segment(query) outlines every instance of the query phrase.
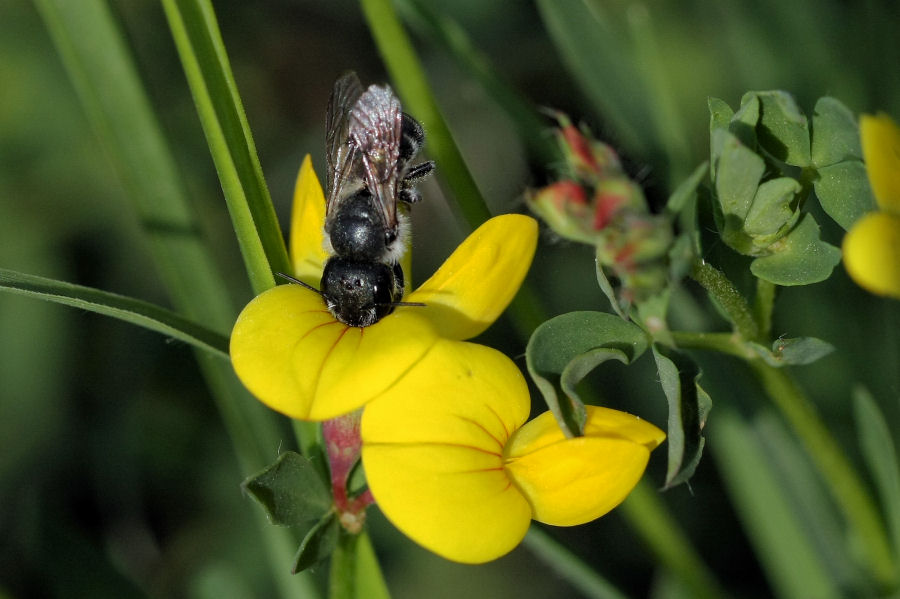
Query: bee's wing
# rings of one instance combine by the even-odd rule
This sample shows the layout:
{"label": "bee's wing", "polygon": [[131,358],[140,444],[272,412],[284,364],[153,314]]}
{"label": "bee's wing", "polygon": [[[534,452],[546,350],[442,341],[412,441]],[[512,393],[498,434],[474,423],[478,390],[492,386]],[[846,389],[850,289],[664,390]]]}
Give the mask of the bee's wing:
{"label": "bee's wing", "polygon": [[362,160],[366,184],[383,214],[386,227],[391,230],[397,230],[397,215],[396,210],[398,177],[398,161],[402,136],[402,114],[400,102],[389,87],[372,85],[361,95],[350,113],[349,133],[352,145],[356,146]]}
{"label": "bee's wing", "polygon": [[335,83],[328,103],[326,115],[326,166],[327,170],[326,187],[326,214],[330,214],[339,195],[341,184],[352,167],[355,146],[349,143],[349,134],[350,112],[363,93],[361,84],[355,72],[350,71],[341,76]]}

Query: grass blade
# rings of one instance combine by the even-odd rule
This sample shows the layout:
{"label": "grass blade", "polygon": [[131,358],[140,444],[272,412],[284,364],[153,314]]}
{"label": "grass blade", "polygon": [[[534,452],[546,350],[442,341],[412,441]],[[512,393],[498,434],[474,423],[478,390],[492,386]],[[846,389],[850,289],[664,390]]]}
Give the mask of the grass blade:
{"label": "grass blade", "polygon": [[[177,311],[215,331],[229,331],[237,314],[210,251],[205,244],[184,187],[120,31],[104,1],[36,0],[36,5],[52,37],[89,118],[125,186],[151,242],[152,255]],[[266,466],[283,436],[272,413],[250,396],[234,375],[230,363],[201,352],[194,352],[230,436],[244,475]],[[258,520],[269,554],[269,562],[282,597],[317,597],[317,593],[309,576],[286,577],[296,542],[289,530],[268,526],[260,513]]]}
{"label": "grass blade", "polygon": [[163,4],[219,177],[253,289],[257,294],[275,285],[273,272],[292,272],[284,242],[264,179],[254,144],[211,3],[207,0],[164,0]]}
{"label": "grass blade", "polygon": [[854,409],[862,452],[881,500],[893,548],[895,569],[900,569],[900,466],[896,449],[889,427],[882,412],[867,390],[859,388],[854,391]]}
{"label": "grass blade", "polygon": [[27,296],[34,297],[116,318],[179,340],[222,358],[229,359],[228,348],[228,338],[204,327],[160,306],[129,297],[92,288],[0,268],[0,290]]}

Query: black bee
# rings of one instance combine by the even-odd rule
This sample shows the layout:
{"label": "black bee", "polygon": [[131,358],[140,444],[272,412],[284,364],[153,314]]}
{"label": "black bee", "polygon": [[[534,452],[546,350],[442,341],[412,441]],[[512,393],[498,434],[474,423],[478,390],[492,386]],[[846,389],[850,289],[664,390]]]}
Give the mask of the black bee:
{"label": "black bee", "polygon": [[402,303],[404,280],[399,261],[405,251],[409,229],[406,211],[409,205],[421,200],[414,184],[430,173],[435,165],[430,161],[411,166],[410,162],[424,143],[424,133],[420,124],[402,111],[399,100],[388,86],[370,85],[364,92],[356,74],[350,71],[336,81],[328,105],[326,117],[326,203],[325,244],[330,256],[325,265],[320,285],[320,292],[330,312],[340,321],[350,326],[365,327],[375,323]]}

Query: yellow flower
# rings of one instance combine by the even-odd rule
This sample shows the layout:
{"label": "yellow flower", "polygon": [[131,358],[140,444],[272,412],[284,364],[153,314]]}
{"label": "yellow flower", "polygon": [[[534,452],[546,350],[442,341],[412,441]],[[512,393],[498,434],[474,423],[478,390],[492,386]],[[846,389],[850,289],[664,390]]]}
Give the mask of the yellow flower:
{"label": "yellow flower", "polygon": [[[463,340],[479,335],[500,315],[515,295],[531,263],[537,240],[537,222],[523,215],[506,215],[492,218],[470,235],[424,285],[403,298],[406,302],[422,302],[426,306],[400,306],[372,326],[362,328],[350,327],[336,320],[327,309],[320,295],[299,285],[281,285],[260,294],[241,313],[232,332],[230,352],[235,371],[250,391],[266,405],[291,417],[308,420],[327,420],[357,409],[397,383],[440,338]],[[294,276],[317,289],[327,256],[323,248],[324,194],[307,155],[302,164],[295,189],[290,242]]]}
{"label": "yellow flower", "polygon": [[507,357],[493,349],[469,343],[442,340],[434,344],[411,371],[364,410],[361,428],[363,444],[362,459],[370,489],[381,510],[394,525],[419,544],[448,559],[466,563],[482,563],[505,555],[523,539],[532,519],[556,526],[578,525],[598,518],[622,502],[642,476],[651,451],[666,438],[661,430],[637,417],[611,409],[589,406],[585,436],[566,440],[549,411],[526,424],[530,406],[527,386],[520,372]]}
{"label": "yellow flower", "polygon": [[861,142],[870,183],[880,210],[867,214],[855,223],[845,236],[843,243],[844,264],[850,276],[862,287],[873,293],[900,299],[900,128],[888,115],[880,114],[876,116],[862,115],[860,122]]}

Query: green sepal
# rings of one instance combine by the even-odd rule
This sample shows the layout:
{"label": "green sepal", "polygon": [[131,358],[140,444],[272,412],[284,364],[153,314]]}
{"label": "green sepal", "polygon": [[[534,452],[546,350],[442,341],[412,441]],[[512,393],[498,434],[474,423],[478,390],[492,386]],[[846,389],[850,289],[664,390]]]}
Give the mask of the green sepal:
{"label": "green sepal", "polygon": [[754,250],[767,252],[770,245],[789,231],[798,220],[799,214],[795,209],[798,202],[798,195],[801,190],[801,185],[794,179],[786,176],[763,182],[758,188],[752,204],[744,222],[743,230],[753,241]]}
{"label": "green sepal", "polygon": [[850,110],[835,98],[823,97],[816,102],[812,118],[812,145],[811,158],[814,165],[819,168],[850,160],[857,161],[863,161],[859,131],[859,127],[853,114]]}
{"label": "green sepal", "polygon": [[711,398],[697,383],[702,374],[696,363],[684,353],[654,342],[652,352],[657,365],[660,382],[667,399],[669,410],[667,438],[668,444],[668,462],[666,480],[663,488],[667,489],[687,481],[693,474],[700,460],[705,442],[702,432],[712,405]]}
{"label": "green sepal", "polygon": [[780,338],[775,341],[770,349],[760,344],[751,342],[750,345],[766,363],[774,367],[779,367],[791,365],[805,365],[810,364],[833,352],[835,348],[826,341],[812,337],[802,337],[800,338]]}
{"label": "green sepal", "polygon": [[281,454],[276,461],[257,473],[247,478],[241,485],[242,489],[260,503],[272,524],[283,526],[301,525],[320,520],[326,514],[331,511],[333,502],[331,494],[313,465],[308,459],[295,452],[288,451]]}
{"label": "green sepal", "polygon": [[749,265],[753,275],[778,285],[791,286],[811,284],[827,279],[841,258],[841,253],[839,249],[819,239],[819,227],[811,214],[805,214],[796,227],[787,235],[771,246],[774,254],[756,259]]}
{"label": "green sepal", "polygon": [[[602,312],[579,311],[560,315],[541,324],[531,336],[526,351],[526,362],[529,373],[566,436],[573,437],[582,435],[586,416],[584,404],[575,392],[574,387],[586,374],[608,359],[615,359],[627,364],[641,355],[647,348],[647,336],[639,327],[611,314]],[[560,398],[551,379],[558,377],[566,398]]]}
{"label": "green sepal", "polygon": [[329,512],[318,521],[306,534],[293,560],[292,574],[296,574],[315,565],[319,562],[331,556],[337,546],[341,531],[338,519],[334,512]]}
{"label": "green sepal", "polygon": [[816,195],[824,211],[845,230],[849,230],[852,225],[865,214],[877,209],[877,204],[870,186],[865,166],[861,161],[849,160],[818,169],[814,185]]}
{"label": "green sepal", "polygon": [[776,159],[790,165],[805,167],[811,165],[811,153],[809,125],[807,119],[799,109],[791,95],[782,91],[768,91],[764,92],[748,92],[742,100],[742,105],[752,96],[758,97],[760,104],[760,117],[756,130],[759,146]]}

